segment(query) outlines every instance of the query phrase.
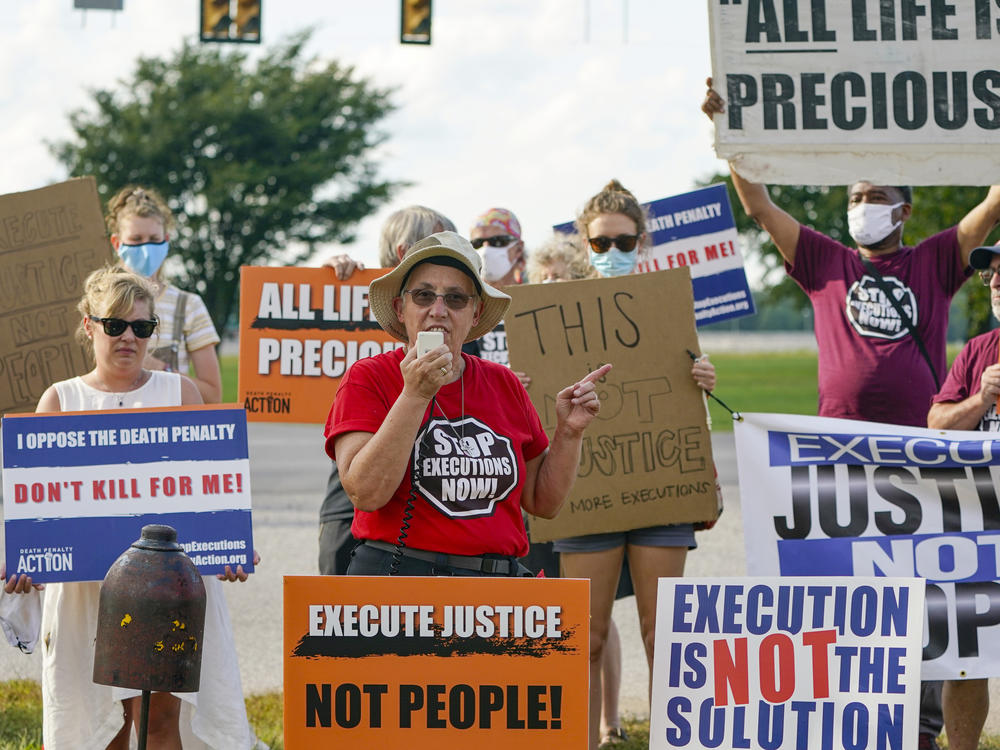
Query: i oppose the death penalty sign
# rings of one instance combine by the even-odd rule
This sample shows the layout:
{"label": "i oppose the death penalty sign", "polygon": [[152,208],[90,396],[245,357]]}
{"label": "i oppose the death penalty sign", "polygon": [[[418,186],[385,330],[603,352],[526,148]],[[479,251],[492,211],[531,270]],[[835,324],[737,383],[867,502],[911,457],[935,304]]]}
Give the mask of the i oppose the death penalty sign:
{"label": "i oppose the death penalty sign", "polygon": [[284,577],[284,714],[285,746],[291,750],[348,745],[373,748],[390,747],[395,743],[411,748],[473,747],[482,750],[585,748],[587,743],[589,581],[521,578]]}
{"label": "i oppose the death penalty sign", "polygon": [[143,524],[160,523],[175,527],[181,544],[202,574],[222,573],[227,565],[253,571],[249,461],[245,410],[227,406],[205,406],[150,410],[125,410],[34,415],[6,415],[3,419],[3,474],[6,570],[30,575],[38,582],[102,580],[113,561],[139,537]]}

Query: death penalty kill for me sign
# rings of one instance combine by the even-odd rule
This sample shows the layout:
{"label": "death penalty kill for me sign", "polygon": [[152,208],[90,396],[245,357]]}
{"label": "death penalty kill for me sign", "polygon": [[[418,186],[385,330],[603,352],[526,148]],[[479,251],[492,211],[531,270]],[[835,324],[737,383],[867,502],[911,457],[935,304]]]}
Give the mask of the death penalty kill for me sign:
{"label": "death penalty kill for me sign", "polygon": [[87,275],[113,259],[94,178],[86,176],[36,190],[0,196],[0,413],[32,411],[46,388],[53,383],[82,374],[91,369],[85,348],[75,340],[75,331],[80,322],[80,315],[76,308]]}
{"label": "death penalty kill for me sign", "polygon": [[311,750],[323,747],[507,750],[518,749],[586,748],[588,731],[589,620],[589,581],[578,579],[308,576],[284,576],[284,742],[288,750]]}
{"label": "death penalty kill for me sign", "polygon": [[513,300],[505,318],[512,368],[532,377],[528,392],[550,438],[556,426],[555,394],[609,361],[614,368],[596,385],[602,408],[584,435],[581,460],[573,490],[556,519],[531,519],[531,534],[534,542],[592,533],[632,529],[671,523],[714,520],[718,514],[711,443],[702,392],[691,376],[692,362],[687,350],[698,352],[690,274],[686,268],[617,277],[506,288]]}
{"label": "death penalty kill for me sign", "polygon": [[202,405],[181,407],[5,415],[2,422],[4,535],[7,571],[30,574],[37,582],[101,581],[116,558],[138,538],[145,524],[166,524],[176,528],[178,540],[202,574],[215,574],[242,565],[247,572],[253,572],[250,472],[245,410],[229,405]]}
{"label": "death penalty kill for me sign", "polygon": [[305,423],[325,423],[341,377],[355,360],[395,349],[403,344],[383,331],[371,314],[368,303],[368,287],[371,281],[387,273],[388,269],[357,271],[346,281],[339,281],[332,268],[256,267],[241,267],[240,330],[238,399],[245,405],[249,421]]}
{"label": "death penalty kill for me sign", "polygon": [[776,184],[838,185],[864,179],[880,185],[991,185],[1000,171],[1000,152],[996,147],[1000,123],[1000,7],[994,0],[888,2],[872,0],[829,2],[735,2],[709,0],[713,85],[726,101],[726,113],[714,116],[717,157],[730,160],[740,174],[753,181]]}

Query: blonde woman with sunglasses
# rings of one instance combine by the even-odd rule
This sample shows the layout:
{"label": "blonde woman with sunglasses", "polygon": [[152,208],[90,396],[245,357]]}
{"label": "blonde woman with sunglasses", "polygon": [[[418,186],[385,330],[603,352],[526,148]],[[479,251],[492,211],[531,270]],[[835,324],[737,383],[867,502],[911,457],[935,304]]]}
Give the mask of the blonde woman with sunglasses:
{"label": "blonde woman with sunglasses", "polygon": [[[693,524],[675,524],[618,532],[594,534],[557,540],[553,546],[560,554],[561,576],[569,578],[588,578],[591,582],[590,681],[590,749],[616,744],[625,740],[620,731],[607,731],[601,736],[602,665],[608,645],[612,611],[624,559],[627,557],[637,604],[641,633],[651,676],[655,627],[657,579],[661,577],[678,577],[683,575],[687,551],[696,547]],[[636,271],[642,249],[647,241],[645,212],[634,196],[616,180],[612,180],[603,190],[588,201],[576,222],[577,230],[588,243],[590,263],[602,277],[627,275]],[[700,387],[711,391],[715,386],[715,368],[702,356],[693,365],[692,376]],[[617,365],[628,368],[627,361]]]}
{"label": "blonde woman with sunglasses", "polygon": [[[65,412],[194,405],[204,402],[194,382],[186,376],[143,367],[147,349],[158,324],[155,312],[155,290],[146,279],[116,265],[93,272],[85,281],[85,293],[78,306],[82,319],[76,334],[91,349],[95,367],[87,374],[53,384],[43,393],[36,412]],[[88,748],[126,749],[139,714],[140,691],[95,684],[92,680],[100,581],[47,584],[41,618],[43,721],[43,741],[48,750]],[[227,605],[216,577],[204,578],[207,596],[201,690],[195,693],[152,693],[148,721],[148,747],[177,749],[252,748],[256,742],[247,720]],[[228,568],[218,579],[243,582],[248,577],[240,565],[235,572]],[[31,580],[19,581],[19,591],[30,593]]]}

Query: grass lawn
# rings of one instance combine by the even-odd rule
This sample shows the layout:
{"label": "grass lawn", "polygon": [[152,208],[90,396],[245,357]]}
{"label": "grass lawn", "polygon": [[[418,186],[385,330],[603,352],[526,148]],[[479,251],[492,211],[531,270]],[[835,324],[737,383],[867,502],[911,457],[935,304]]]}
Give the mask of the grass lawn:
{"label": "grass lawn", "polygon": [[[0,682],[0,750],[41,750],[41,696],[38,684],[30,681]],[[282,697],[280,693],[271,693],[263,695],[250,697],[246,700],[248,715],[258,737],[274,750],[283,750],[282,725]],[[616,750],[648,750],[649,721],[625,717],[623,723],[629,738],[626,743],[615,745]],[[979,750],[1000,750],[1000,737],[985,737],[980,741]],[[948,747],[942,738],[942,747]]]}
{"label": "grass lawn", "polygon": [[[817,361],[815,352],[780,352],[776,353],[713,354],[711,358],[717,373],[717,385],[714,394],[733,410],[740,412],[770,412],[815,415],[817,408]],[[708,400],[714,431],[732,431],[732,416],[713,399]]]}
{"label": "grass lawn", "polygon": [[[718,383],[715,394],[731,408],[737,411],[794,413],[815,415],[817,406],[816,371],[816,356],[814,352],[781,352],[783,353],[713,354],[711,358],[717,369]],[[223,383],[223,403],[234,403],[237,398],[237,356],[220,357]],[[710,399],[710,410],[714,431],[732,431],[732,419],[722,406]]]}

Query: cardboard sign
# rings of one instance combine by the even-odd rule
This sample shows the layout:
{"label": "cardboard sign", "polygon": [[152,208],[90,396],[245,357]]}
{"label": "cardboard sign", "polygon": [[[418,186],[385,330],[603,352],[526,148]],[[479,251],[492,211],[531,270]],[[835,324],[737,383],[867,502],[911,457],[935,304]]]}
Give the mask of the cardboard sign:
{"label": "cardboard sign", "polygon": [[178,540],[202,574],[221,573],[227,565],[253,571],[250,478],[245,410],[229,406],[201,406],[48,414],[5,415],[2,422],[4,524],[7,571],[30,574],[36,582],[102,580],[116,558],[140,537],[142,525],[167,524],[177,529]]}
{"label": "cardboard sign", "polygon": [[433,750],[449,747],[468,747],[483,750],[585,748],[588,734],[589,637],[589,580],[513,578],[320,577],[284,576],[284,740],[287,750],[303,750],[321,747],[406,748]]}
{"label": "cardboard sign", "polygon": [[395,349],[403,345],[381,329],[368,308],[368,284],[388,272],[388,268],[355,272],[348,281],[338,281],[332,268],[242,267],[241,274],[239,370],[238,399],[245,404],[249,421],[325,423],[341,377],[355,360]]}
{"label": "cardboard sign", "polygon": [[995,147],[1000,126],[1000,5],[984,0],[961,2],[736,2],[710,0],[713,86],[726,101],[726,113],[715,116],[716,154],[732,162],[741,175],[756,182],[790,184],[849,184],[859,179],[888,185],[992,184],[1000,168],[1000,155]]}
{"label": "cardboard sign", "polygon": [[550,438],[556,426],[555,394],[608,361],[614,366],[597,388],[603,406],[585,434],[577,479],[569,497],[557,518],[531,520],[532,540],[541,541],[597,532],[642,528],[659,524],[716,519],[718,513],[711,447],[702,392],[693,381],[688,350],[698,352],[689,270],[681,269],[603,279],[507,287],[513,301],[505,319],[513,369],[527,373],[532,379],[528,392]]}
{"label": "cardboard sign", "polygon": [[814,578],[753,578],[659,579],[649,749],[688,748],[769,748],[776,750],[807,748],[908,748],[917,746],[921,665],[923,583],[920,579]]}
{"label": "cardboard sign", "polygon": [[[745,271],[736,225],[725,184],[716,184],[705,188],[643,204],[647,215],[646,230],[652,244],[638,268],[640,273],[686,267],[690,270],[694,299],[696,326],[754,314],[755,310]],[[572,221],[554,227],[555,231],[570,233],[576,230]]]}
{"label": "cardboard sign", "polygon": [[1000,437],[997,433],[946,431],[846,420],[792,415],[743,413],[744,420],[734,423],[745,534],[748,572],[753,575],[925,577],[928,625],[923,656],[923,679],[983,678],[1000,675],[1000,511],[995,488],[1000,480]]}
{"label": "cardboard sign", "polygon": [[81,321],[76,305],[81,298],[86,275],[114,258],[106,233],[95,181],[89,177],[67,181],[37,190],[0,196],[0,413],[32,410],[47,387],[53,383],[82,374],[91,368],[86,349],[75,340],[75,331]]}

